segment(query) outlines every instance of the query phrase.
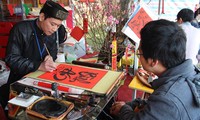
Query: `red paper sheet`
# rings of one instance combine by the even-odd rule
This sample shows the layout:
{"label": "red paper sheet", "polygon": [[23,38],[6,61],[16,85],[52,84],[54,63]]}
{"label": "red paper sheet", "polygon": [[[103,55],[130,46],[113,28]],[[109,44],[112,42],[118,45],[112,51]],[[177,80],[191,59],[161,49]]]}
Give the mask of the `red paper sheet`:
{"label": "red paper sheet", "polygon": [[79,40],[83,37],[84,33],[84,32],[80,27],[76,26],[72,29],[72,30],[70,34],[72,37],[78,41],[81,41]]}
{"label": "red paper sheet", "polygon": [[140,31],[145,25],[147,23],[150,21],[152,21],[152,19],[142,7],[133,18],[129,21],[128,25],[131,29],[138,37],[139,39],[140,37]]}
{"label": "red paper sheet", "polygon": [[84,88],[92,89],[102,78],[107,72],[108,71],[105,71],[97,69],[92,69],[79,66],[73,66],[66,64],[60,64],[55,71],[51,72],[47,72],[37,77],[39,78],[47,80],[50,80],[52,82],[57,82],[70,85],[76,86]]}
{"label": "red paper sheet", "polygon": [[11,16],[13,16],[14,12],[14,9],[16,5],[14,4],[7,4],[8,9]]}

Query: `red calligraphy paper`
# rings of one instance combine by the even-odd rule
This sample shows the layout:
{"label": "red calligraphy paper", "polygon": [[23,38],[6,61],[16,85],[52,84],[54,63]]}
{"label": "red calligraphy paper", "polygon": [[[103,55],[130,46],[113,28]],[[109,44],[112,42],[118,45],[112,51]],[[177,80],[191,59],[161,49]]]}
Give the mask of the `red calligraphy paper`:
{"label": "red calligraphy paper", "polygon": [[108,71],[105,71],[97,69],[93,69],[80,66],[74,66],[66,64],[60,64],[55,71],[51,72],[47,72],[37,77],[39,78],[47,80],[50,80],[52,82],[57,82],[70,85],[76,86],[84,88],[92,89],[103,77],[107,72]]}
{"label": "red calligraphy paper", "polygon": [[147,23],[150,21],[152,21],[152,19],[142,7],[133,18],[129,21],[128,25],[131,29],[137,36],[139,39],[140,37],[140,31],[145,25]]}

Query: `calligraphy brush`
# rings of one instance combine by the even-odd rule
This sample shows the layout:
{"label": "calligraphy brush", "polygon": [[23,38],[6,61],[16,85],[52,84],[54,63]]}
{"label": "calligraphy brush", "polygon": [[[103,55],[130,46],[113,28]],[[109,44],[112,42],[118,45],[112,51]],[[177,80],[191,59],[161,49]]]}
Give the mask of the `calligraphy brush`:
{"label": "calligraphy brush", "polygon": [[49,56],[50,55],[51,56],[49,51],[45,43],[44,42],[44,46]]}

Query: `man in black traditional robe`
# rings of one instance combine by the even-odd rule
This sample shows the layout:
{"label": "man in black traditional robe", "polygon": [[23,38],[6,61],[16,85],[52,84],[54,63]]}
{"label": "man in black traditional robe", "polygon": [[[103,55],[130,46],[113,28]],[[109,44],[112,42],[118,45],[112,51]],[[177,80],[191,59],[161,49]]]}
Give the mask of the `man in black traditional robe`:
{"label": "man in black traditional robe", "polygon": [[[7,83],[0,87],[0,102],[3,108],[6,106],[9,98],[9,90],[10,84],[20,79],[25,75],[29,73],[37,70],[46,71],[52,71],[56,69],[56,63],[54,62],[56,59],[58,50],[56,40],[57,42],[57,38],[60,38],[59,42],[64,42],[64,40],[66,33],[64,26],[62,25],[62,21],[67,19],[68,11],[58,4],[52,1],[47,1],[44,5],[40,12],[38,19],[32,20],[22,21],[16,24],[11,30],[10,34],[7,48],[5,61],[10,69],[10,74]],[[57,30],[60,37],[57,36],[57,32]]]}

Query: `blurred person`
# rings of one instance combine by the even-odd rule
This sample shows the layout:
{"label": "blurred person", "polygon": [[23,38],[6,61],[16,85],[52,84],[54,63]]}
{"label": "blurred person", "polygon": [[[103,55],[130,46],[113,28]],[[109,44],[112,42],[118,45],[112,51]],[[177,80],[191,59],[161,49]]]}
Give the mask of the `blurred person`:
{"label": "blurred person", "polygon": [[[118,101],[113,103],[110,109],[110,113],[115,119],[124,120],[182,120],[200,120],[200,114],[198,114],[200,111],[200,73],[194,66],[191,59],[185,59],[186,53],[186,36],[184,32],[177,23],[162,19],[149,22],[142,28],[140,32],[141,38],[139,48],[138,47],[139,52],[137,54],[142,65],[144,70],[151,72],[159,77],[150,83],[154,91],[148,98],[147,100],[136,99],[130,102],[126,103],[122,101]],[[137,71],[137,76],[141,76]]]}
{"label": "blurred person", "polygon": [[191,23],[194,27],[199,28],[200,28],[200,23],[199,25],[200,17],[200,11],[199,4],[196,4],[195,7],[194,18]]}
{"label": "blurred person", "polygon": [[198,8],[194,13],[194,20],[195,20],[198,27],[199,29],[200,27],[200,8]]}
{"label": "blurred person", "polygon": [[187,38],[186,49],[186,59],[192,59],[194,65],[196,65],[198,63],[197,56],[200,44],[200,30],[191,25],[191,22],[194,18],[194,13],[191,9],[185,8],[183,9],[182,9],[178,12],[177,17],[177,23],[181,26],[185,33]]}
{"label": "blurred person", "polygon": [[[200,12],[199,3],[198,5],[198,9],[195,10],[194,14],[195,20],[193,20],[197,23],[195,23],[197,27],[198,24],[199,27],[198,28],[200,29]],[[199,65],[200,63],[200,49],[199,49],[197,57],[198,61]]]}

